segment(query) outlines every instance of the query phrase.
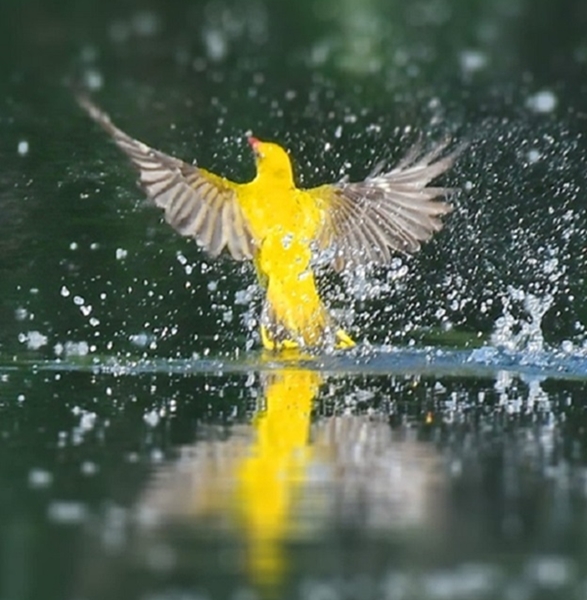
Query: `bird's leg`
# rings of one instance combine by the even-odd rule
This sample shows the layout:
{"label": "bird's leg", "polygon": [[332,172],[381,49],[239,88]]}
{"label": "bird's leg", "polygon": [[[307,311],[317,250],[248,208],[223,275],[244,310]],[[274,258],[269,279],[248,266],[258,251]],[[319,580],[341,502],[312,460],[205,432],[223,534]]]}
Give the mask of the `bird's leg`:
{"label": "bird's leg", "polygon": [[289,339],[285,339],[276,341],[275,339],[271,337],[266,326],[262,324],[260,330],[261,328],[261,337],[262,343],[264,348],[271,351],[280,350],[295,350],[300,348],[299,344],[293,340]]}
{"label": "bird's leg", "polygon": [[349,349],[355,346],[356,344],[344,330],[338,329],[335,335],[336,339],[336,343],[335,345],[336,349]]}

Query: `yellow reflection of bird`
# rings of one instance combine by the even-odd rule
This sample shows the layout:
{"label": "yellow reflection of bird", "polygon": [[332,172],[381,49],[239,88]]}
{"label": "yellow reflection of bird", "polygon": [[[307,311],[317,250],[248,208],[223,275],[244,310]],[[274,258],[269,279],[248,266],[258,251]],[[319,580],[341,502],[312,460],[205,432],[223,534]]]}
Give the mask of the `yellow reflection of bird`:
{"label": "yellow reflection of bird", "polygon": [[265,408],[256,415],[254,423],[257,437],[248,457],[239,465],[235,474],[237,486],[235,507],[249,544],[247,559],[249,571],[256,582],[265,590],[276,590],[283,578],[286,564],[283,546],[284,540],[295,536],[294,508],[300,501],[308,476],[307,471],[312,459],[312,449],[309,443],[310,419],[313,401],[317,394],[322,378],[318,372],[293,368],[280,370],[266,375],[265,389]]}
{"label": "yellow reflection of bird", "polygon": [[265,349],[353,347],[354,343],[329,314],[318,293],[312,262],[316,252],[326,253],[336,270],[389,262],[393,251],[411,253],[443,226],[440,217],[451,210],[449,204],[434,200],[449,190],[441,187],[428,187],[429,183],[452,166],[457,152],[446,153],[448,142],[441,143],[426,154],[416,147],[390,172],[374,173],[362,182],[352,183],[342,182],[306,189],[296,188],[290,159],[286,151],[275,143],[263,142],[253,137],[247,138],[255,156],[257,175],[250,183],[237,183],[158,151],[129,136],[114,125],[108,116],[85,96],[80,94],[78,101],[88,114],[106,130],[139,171],[139,182],[149,198],[164,211],[167,222],[182,235],[191,237],[213,257],[226,250],[236,261],[252,260],[266,295],[261,321],[261,337]]}
{"label": "yellow reflection of bird", "polygon": [[294,536],[296,523],[293,515],[307,484],[308,472],[312,457],[312,448],[309,444],[312,403],[323,379],[318,372],[293,368],[280,370],[267,374],[264,386],[265,406],[255,417],[256,440],[249,456],[240,464],[236,474],[238,485],[235,504],[249,543],[248,558],[249,570],[254,579],[266,589],[275,589],[283,579],[286,562],[283,555],[283,541]]}

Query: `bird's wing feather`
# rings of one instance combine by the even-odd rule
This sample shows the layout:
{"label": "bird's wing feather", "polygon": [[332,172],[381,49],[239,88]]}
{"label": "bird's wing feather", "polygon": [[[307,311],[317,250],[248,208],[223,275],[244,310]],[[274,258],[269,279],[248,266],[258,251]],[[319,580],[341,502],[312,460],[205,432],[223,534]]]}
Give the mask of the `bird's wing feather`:
{"label": "bird's wing feather", "polygon": [[99,109],[87,96],[80,95],[76,98],[83,109],[111,135],[115,143],[129,158],[139,173],[139,184],[151,200],[164,211],[166,221],[182,235],[195,238],[196,242],[213,256],[217,256],[226,248],[232,257],[237,260],[252,259],[255,251],[254,242],[246,220],[239,205],[236,190],[237,185],[200,168],[158,151],[129,136],[113,124],[108,115]]}
{"label": "bird's wing feather", "polygon": [[390,261],[392,251],[411,253],[418,251],[422,243],[443,227],[440,217],[452,210],[449,204],[434,199],[448,194],[452,189],[440,187],[426,187],[430,182],[450,168],[461,148],[445,154],[450,141],[446,140],[427,153],[422,153],[420,146],[413,148],[394,169],[386,173],[374,173],[361,182],[326,185],[308,190],[316,199],[324,217],[317,239],[320,249],[333,249],[334,257],[332,265],[337,271],[359,265],[382,264]]}

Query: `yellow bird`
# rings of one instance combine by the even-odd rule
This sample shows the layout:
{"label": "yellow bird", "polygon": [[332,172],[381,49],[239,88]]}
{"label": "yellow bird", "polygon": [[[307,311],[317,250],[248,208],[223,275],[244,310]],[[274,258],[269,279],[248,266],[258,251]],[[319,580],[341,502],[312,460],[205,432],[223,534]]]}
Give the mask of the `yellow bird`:
{"label": "yellow bird", "polygon": [[246,183],[237,183],[154,149],[124,133],[86,95],[79,95],[78,101],[91,117],[105,129],[139,172],[139,183],[149,198],[164,211],[166,221],[181,234],[192,238],[214,258],[224,251],[238,261],[252,260],[266,295],[261,317],[261,336],[264,347],[270,350],[293,348],[350,348],[355,344],[329,314],[319,295],[313,270],[313,261],[318,253],[325,253],[336,270],[389,262],[393,252],[413,253],[443,225],[439,217],[451,211],[450,205],[435,199],[448,193],[448,188],[427,186],[431,181],[452,167],[457,153],[446,153],[448,140],[424,154],[416,147],[390,172],[374,173],[361,182],[341,182],[305,189],[296,187],[289,155],[280,145],[248,137],[257,168],[256,178]]}

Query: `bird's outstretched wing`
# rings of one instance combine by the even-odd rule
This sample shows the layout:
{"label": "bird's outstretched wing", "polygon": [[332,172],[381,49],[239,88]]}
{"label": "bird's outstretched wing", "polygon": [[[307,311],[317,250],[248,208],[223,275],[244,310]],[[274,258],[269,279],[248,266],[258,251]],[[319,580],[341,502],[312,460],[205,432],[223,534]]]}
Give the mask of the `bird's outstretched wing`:
{"label": "bird's outstretched wing", "polygon": [[209,172],[158,151],[129,136],[114,125],[107,114],[97,107],[86,95],[81,94],[76,97],[81,107],[110,134],[117,145],[128,157],[139,172],[139,184],[151,200],[164,211],[166,221],[182,235],[193,237],[200,246],[213,256],[219,255],[225,247],[235,260],[253,259],[254,251],[254,242],[247,223],[238,203],[234,184]]}
{"label": "bird's outstretched wing", "polygon": [[451,167],[461,149],[446,153],[451,140],[446,140],[425,154],[419,146],[414,147],[394,169],[386,173],[374,173],[361,182],[326,185],[308,190],[316,198],[323,213],[323,222],[318,234],[317,241],[320,248],[333,250],[332,266],[338,271],[360,265],[389,263],[393,251],[412,253],[418,251],[422,243],[443,227],[440,217],[453,210],[449,204],[434,199],[448,194],[452,189],[440,187],[427,187],[430,182]]}

